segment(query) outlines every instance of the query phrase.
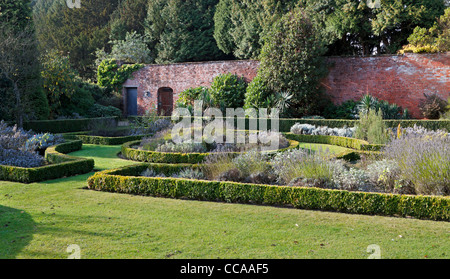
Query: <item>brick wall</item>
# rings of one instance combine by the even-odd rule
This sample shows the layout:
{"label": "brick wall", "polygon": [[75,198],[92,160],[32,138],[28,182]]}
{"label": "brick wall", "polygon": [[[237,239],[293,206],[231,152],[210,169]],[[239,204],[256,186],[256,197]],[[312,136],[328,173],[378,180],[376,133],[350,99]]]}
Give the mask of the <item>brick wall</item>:
{"label": "brick wall", "polygon": [[[246,60],[244,61],[219,61],[209,62],[187,63],[172,64],[164,65],[149,65],[133,74],[133,77],[128,80],[124,85],[124,93],[126,92],[126,87],[138,87],[138,110],[139,114],[145,113],[146,110],[157,104],[157,93],[159,88],[168,87],[172,89],[174,93],[174,104],[178,97],[179,93],[192,87],[204,86],[209,87],[216,76],[223,73],[232,73],[244,77],[248,83],[256,76],[259,62],[252,60]],[[126,99],[124,94],[124,101]]]}
{"label": "brick wall", "polygon": [[[338,104],[351,99],[355,100],[368,93],[376,97],[405,107],[417,118],[421,117],[418,105],[424,93],[436,93],[446,99],[450,96],[450,53],[444,54],[413,54],[370,57],[329,57],[330,71],[323,84],[334,103]],[[247,81],[251,81],[256,75],[259,62],[252,60],[244,61],[223,61],[173,64],[165,65],[149,65],[134,73],[133,77],[125,83],[123,87],[138,87],[138,108],[140,115],[157,102],[157,90],[162,87],[171,87],[174,92],[174,101],[180,92],[191,87],[206,86],[210,85],[214,77],[222,73],[233,73],[245,77]]]}
{"label": "brick wall", "polygon": [[323,83],[327,92],[331,97],[334,103],[338,104],[351,99],[358,99],[368,93],[380,99],[386,100],[391,103],[395,103],[409,110],[417,119],[422,117],[418,107],[420,100],[424,98],[423,93],[436,93],[446,100],[450,95],[450,53],[444,54],[412,54],[370,57],[330,57],[329,61],[332,65],[328,76]]}

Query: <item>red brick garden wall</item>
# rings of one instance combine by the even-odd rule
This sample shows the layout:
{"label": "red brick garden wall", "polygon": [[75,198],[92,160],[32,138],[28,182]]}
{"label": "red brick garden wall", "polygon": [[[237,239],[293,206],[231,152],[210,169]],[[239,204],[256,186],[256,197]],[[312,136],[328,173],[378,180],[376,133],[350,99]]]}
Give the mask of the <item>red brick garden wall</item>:
{"label": "red brick garden wall", "polygon": [[[450,95],[450,53],[444,54],[413,54],[370,57],[329,57],[330,71],[328,76],[322,83],[335,104],[339,104],[347,100],[358,99],[365,94],[369,93],[374,96],[409,109],[413,116],[419,118],[421,117],[418,105],[424,93],[436,93],[446,100]],[[206,86],[210,85],[214,77],[222,73],[232,73],[245,77],[247,81],[251,81],[256,75],[259,62],[252,60],[244,61],[223,61],[171,64],[167,65],[149,65],[134,73],[133,77],[124,84],[124,88],[129,87],[138,87],[138,110],[140,115],[157,103],[157,90],[162,87],[171,87],[174,92],[174,101],[180,92],[191,87]]]}
{"label": "red brick garden wall", "polygon": [[[172,64],[164,65],[148,65],[144,68],[134,73],[132,77],[124,85],[124,87],[138,87],[138,113],[143,114],[148,109],[157,104],[157,93],[159,88],[164,87],[168,87],[172,89],[174,93],[174,104],[178,97],[179,93],[192,87],[204,86],[209,87],[216,76],[223,73],[232,73],[244,77],[248,83],[256,76],[259,62],[252,60],[247,60],[243,61],[219,61],[209,62],[187,63]],[[124,93],[127,91],[124,88]]]}
{"label": "red brick garden wall", "polygon": [[369,93],[377,98],[389,101],[391,103],[395,103],[409,110],[417,119],[422,117],[418,108],[420,100],[424,98],[424,93],[436,93],[446,100],[450,95],[450,53],[444,54],[412,54],[370,57],[332,57],[328,60],[333,64],[330,68],[329,74],[324,83],[325,88],[335,104],[339,104],[350,99],[358,99],[365,94]]}

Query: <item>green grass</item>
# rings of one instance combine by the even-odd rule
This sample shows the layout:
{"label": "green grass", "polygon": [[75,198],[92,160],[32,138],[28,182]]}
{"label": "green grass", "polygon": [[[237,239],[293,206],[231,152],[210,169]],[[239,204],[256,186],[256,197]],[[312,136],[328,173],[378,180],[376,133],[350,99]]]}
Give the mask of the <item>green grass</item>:
{"label": "green grass", "polygon": [[[0,258],[66,258],[70,255],[65,251],[70,244],[80,245],[82,258],[349,258],[363,259],[371,255],[366,251],[369,244],[380,245],[382,258],[450,258],[450,223],[400,218],[354,215],[273,207],[167,199],[98,192],[85,189],[88,174],[68,178],[26,185],[18,183],[0,182]],[[96,169],[105,169],[127,165],[134,162],[125,161],[115,157],[121,147],[85,145],[82,150],[71,154],[96,159]]]}

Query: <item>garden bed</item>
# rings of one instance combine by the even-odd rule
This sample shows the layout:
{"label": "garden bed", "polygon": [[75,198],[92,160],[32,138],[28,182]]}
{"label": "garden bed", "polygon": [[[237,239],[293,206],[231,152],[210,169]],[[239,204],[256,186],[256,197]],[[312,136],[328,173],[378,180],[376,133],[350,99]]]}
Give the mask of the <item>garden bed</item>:
{"label": "garden bed", "polygon": [[88,188],[94,190],[139,195],[172,198],[181,198],[197,200],[284,206],[290,206],[300,209],[320,210],[359,214],[410,217],[414,218],[450,221],[450,198],[437,196],[402,195],[392,194],[355,192],[351,191],[323,189],[308,187],[298,187],[217,181],[198,180],[166,177],[143,177],[139,175],[146,169],[151,169],[170,176],[188,165],[150,164],[144,163],[113,170],[109,170],[97,173],[88,179]]}
{"label": "garden bed", "polygon": [[127,142],[139,140],[145,137],[150,136],[150,134],[146,135],[121,136],[109,137],[101,136],[89,135],[90,132],[86,131],[87,132],[70,133],[64,134],[64,138],[68,140],[81,140],[84,144],[107,145],[119,145],[123,144]]}
{"label": "garden bed", "polygon": [[[121,154],[124,158],[131,160],[143,162],[158,163],[174,163],[172,164],[182,163],[195,164],[202,163],[206,157],[212,153],[189,153],[167,152],[161,152],[146,150],[142,150],[134,147],[142,142],[139,140],[136,141],[128,142],[122,145]],[[298,148],[299,142],[293,140],[289,140],[289,147],[282,149],[271,151],[264,151],[267,153],[279,152],[284,151],[289,149]],[[223,152],[232,156],[236,156],[242,153],[240,152]]]}
{"label": "garden bed", "polygon": [[79,150],[82,148],[82,141],[71,141],[47,148],[45,154],[45,158],[49,165],[33,168],[26,168],[11,166],[0,165],[0,180],[11,181],[25,183],[30,183],[66,177],[75,175],[88,173],[92,171],[94,167],[94,160],[75,157],[67,155],[65,154]]}

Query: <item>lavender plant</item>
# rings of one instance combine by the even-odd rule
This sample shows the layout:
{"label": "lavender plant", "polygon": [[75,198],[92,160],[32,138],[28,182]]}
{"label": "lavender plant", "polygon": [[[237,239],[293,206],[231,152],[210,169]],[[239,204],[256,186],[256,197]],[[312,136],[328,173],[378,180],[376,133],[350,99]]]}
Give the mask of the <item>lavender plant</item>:
{"label": "lavender plant", "polygon": [[276,174],[280,183],[288,184],[295,179],[304,178],[311,179],[315,179],[326,182],[331,181],[335,171],[333,164],[329,164],[329,157],[327,153],[322,151],[310,153],[300,149],[294,149],[276,154],[270,161],[275,174]]}
{"label": "lavender plant", "polygon": [[450,195],[450,137],[448,133],[425,132],[418,133],[407,133],[400,137],[395,138],[388,143],[384,149],[383,153],[386,159],[394,161],[397,165],[401,172],[401,177],[405,183],[411,183],[414,189],[417,194],[434,195]]}
{"label": "lavender plant", "polygon": [[45,162],[44,158],[35,153],[30,152],[21,150],[6,149],[0,148],[0,165],[6,165],[27,168],[31,168],[43,166]]}

